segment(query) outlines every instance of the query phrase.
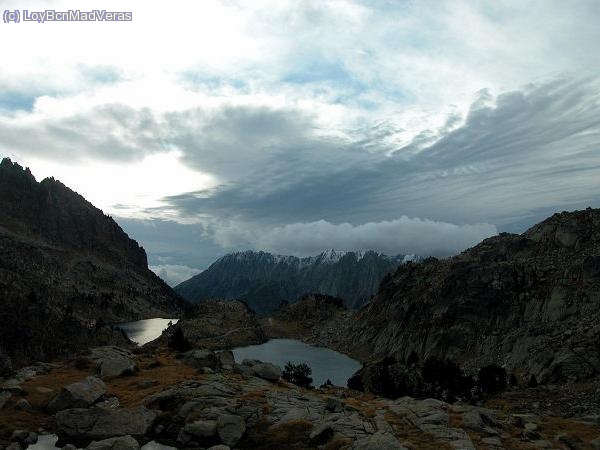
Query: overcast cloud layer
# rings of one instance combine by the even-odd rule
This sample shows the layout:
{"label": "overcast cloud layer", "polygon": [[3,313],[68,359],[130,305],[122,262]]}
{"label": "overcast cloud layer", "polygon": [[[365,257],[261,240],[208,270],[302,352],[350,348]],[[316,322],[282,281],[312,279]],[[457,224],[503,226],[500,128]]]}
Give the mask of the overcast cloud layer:
{"label": "overcast cloud layer", "polygon": [[[382,252],[445,256],[459,251],[500,230],[519,231],[553,211],[600,205],[600,60],[596,46],[600,39],[600,4],[595,1],[453,1],[441,2],[329,1],[204,1],[144,2],[106,0],[101,8],[134,11],[132,23],[1,24],[0,41],[20,43],[3,49],[4,64],[0,77],[0,153],[31,167],[38,178],[54,175],[113,216],[147,248],[154,270],[173,283],[205,267],[224,252],[249,248],[301,255],[314,254],[331,247],[341,250],[372,249]],[[73,9],[72,2],[30,1],[28,9]],[[6,8],[21,8],[21,2],[8,0]]]}

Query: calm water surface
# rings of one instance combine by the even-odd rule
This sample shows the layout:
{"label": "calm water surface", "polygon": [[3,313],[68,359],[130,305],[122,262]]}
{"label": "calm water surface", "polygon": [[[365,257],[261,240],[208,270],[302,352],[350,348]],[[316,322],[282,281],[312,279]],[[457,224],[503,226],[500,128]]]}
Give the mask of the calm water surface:
{"label": "calm water surface", "polygon": [[312,346],[297,340],[287,339],[273,339],[263,344],[234,348],[233,352],[236,360],[239,364],[244,359],[255,359],[276,364],[283,368],[289,360],[294,364],[307,363],[312,369],[313,386],[319,386],[329,379],[334,385],[346,386],[348,379],[358,370],[362,367],[361,363],[347,356],[330,349]]}
{"label": "calm water surface", "polygon": [[143,345],[159,337],[164,330],[169,326],[169,322],[176,323],[180,319],[175,319],[153,318],[154,319],[149,319],[119,324],[117,326],[124,330],[128,337],[134,342],[140,345]]}

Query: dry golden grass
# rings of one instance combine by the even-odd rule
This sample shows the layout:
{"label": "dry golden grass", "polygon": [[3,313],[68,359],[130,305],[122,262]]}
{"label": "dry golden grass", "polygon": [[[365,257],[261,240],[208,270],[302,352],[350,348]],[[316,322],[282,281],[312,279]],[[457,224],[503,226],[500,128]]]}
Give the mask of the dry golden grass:
{"label": "dry golden grass", "polygon": [[600,436],[600,432],[597,427],[584,424],[575,420],[553,417],[548,417],[544,419],[541,428],[541,433],[548,441],[554,441],[557,434],[565,434],[574,437],[584,443],[583,448],[591,448],[590,442]]}
{"label": "dry golden grass", "polygon": [[[82,368],[82,364],[75,364],[71,362],[62,364],[48,373],[34,378],[22,384],[22,388],[26,394],[22,397],[15,394],[0,412],[0,433],[4,434],[15,429],[37,430],[40,426],[48,429],[52,427],[52,416],[43,409],[53,397],[59,393],[64,386],[81,380],[94,373],[94,367]],[[197,370],[181,363],[171,355],[165,352],[152,356],[147,355],[139,357],[138,364],[141,369],[133,375],[106,380],[108,395],[119,397],[120,404],[125,407],[140,405],[145,397],[160,392],[167,386],[186,380],[202,380],[202,375],[198,374]],[[33,406],[33,412],[14,410],[14,405],[20,398],[24,398]],[[141,389],[137,386],[139,382],[146,379],[156,380],[158,384],[149,388]],[[37,388],[52,389],[52,392],[39,392]],[[152,363],[159,361],[158,365]]]}
{"label": "dry golden grass", "polygon": [[329,442],[325,445],[324,450],[340,450],[349,448],[352,444],[352,440],[349,439],[344,437],[338,436],[336,436]]}
{"label": "dry golden grass", "polygon": [[[138,365],[142,369],[130,376],[121,377],[106,381],[107,388],[109,396],[116,396],[123,407],[131,407],[140,405],[146,397],[163,391],[166,387],[183,381],[190,380],[201,381],[204,377],[195,369],[182,363],[171,354],[165,352],[161,352],[154,357],[148,356],[141,357],[138,361]],[[159,383],[155,386],[141,389],[137,386],[139,382],[148,379],[155,380]],[[153,362],[159,362],[160,364],[156,366]]]}
{"label": "dry golden grass", "polygon": [[263,389],[256,389],[258,390],[249,391],[242,394],[239,398],[242,400],[259,401],[259,402],[264,401],[266,401],[266,391]]}
{"label": "dry golden grass", "polygon": [[309,439],[310,431],[314,425],[310,422],[305,420],[293,420],[280,425],[269,427],[265,424],[260,425],[251,430],[244,442],[240,443],[238,447],[243,448],[259,450],[279,450],[283,449],[290,450],[307,450],[315,448],[309,444]]}
{"label": "dry golden grass", "polygon": [[35,412],[15,411],[10,406],[6,406],[0,413],[0,437],[8,438],[10,433],[15,429],[36,430],[40,427],[46,428],[51,426],[51,417],[48,417],[45,413]]}
{"label": "dry golden grass", "polygon": [[[52,425],[52,417],[44,411],[44,408],[51,399],[60,392],[62,388],[66,385],[80,380],[91,374],[91,369],[81,370],[76,368],[69,364],[65,364],[53,370],[47,374],[36,377],[22,384],[22,388],[25,392],[25,396],[14,395],[0,412],[0,433],[5,434],[10,431],[16,429],[25,429],[34,431],[41,427],[47,428]],[[23,397],[31,404],[33,411],[18,411],[14,409],[14,404]],[[53,391],[48,393],[38,391],[38,388],[49,389]]]}
{"label": "dry golden grass", "polygon": [[[543,416],[541,424],[538,431],[542,439],[551,442],[554,447],[569,450],[568,446],[554,440],[558,434],[566,434],[572,437],[576,440],[580,441],[579,446],[583,449],[587,449],[591,448],[590,442],[594,439],[598,438],[600,434],[597,427],[590,426],[569,418],[547,416]],[[540,401],[540,391],[525,391],[521,396],[517,395],[511,396],[500,397],[489,400],[485,406],[508,413],[514,413],[529,412],[530,405],[533,400]],[[522,430],[517,428],[512,428],[508,431],[511,437],[505,443],[506,449],[523,450],[538,448],[529,443],[521,441],[521,434]],[[547,393],[547,398],[552,401],[554,393]],[[583,385],[581,389],[587,389],[587,385]]]}
{"label": "dry golden grass", "polygon": [[461,428],[463,424],[462,418],[461,414],[454,413],[450,412],[449,416],[450,416],[449,422],[449,426],[453,428]]}

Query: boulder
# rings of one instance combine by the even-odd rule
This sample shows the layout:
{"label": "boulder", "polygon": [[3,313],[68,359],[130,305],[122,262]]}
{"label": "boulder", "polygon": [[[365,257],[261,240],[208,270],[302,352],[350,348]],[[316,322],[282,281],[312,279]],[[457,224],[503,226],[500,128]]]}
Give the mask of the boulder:
{"label": "boulder", "polygon": [[246,366],[252,368],[252,374],[260,378],[264,379],[268,381],[276,382],[280,379],[282,372],[280,367],[276,365],[255,360],[249,360],[247,359],[242,362],[242,366]]}
{"label": "boulder", "polygon": [[234,415],[220,415],[217,420],[217,432],[223,443],[229,446],[235,446],[244,434],[246,430],[246,425],[244,421],[241,417]]}
{"label": "boulder", "polygon": [[233,367],[233,371],[239,374],[243,376],[241,377],[247,378],[251,377],[254,373],[251,366],[246,365],[242,364],[237,364],[236,362]]}
{"label": "boulder", "polygon": [[184,427],[184,431],[188,434],[196,437],[203,438],[209,438],[213,437],[217,435],[217,421],[213,420],[199,420],[192,423],[186,424]]}
{"label": "boulder", "polygon": [[218,359],[221,366],[221,367],[231,369],[235,364],[235,359],[232,351],[227,350],[217,352],[216,355]]}
{"label": "boulder", "polygon": [[128,435],[119,437],[111,438],[99,441],[94,441],[86,447],[86,450],[139,450],[140,447],[137,441],[131,436]]}
{"label": "boulder", "polygon": [[12,396],[13,395],[9,392],[7,391],[4,391],[0,392],[0,409],[1,409],[5,406],[8,401]]}
{"label": "boulder", "polygon": [[25,399],[19,399],[15,405],[15,409],[17,410],[24,411],[33,411],[33,408],[29,402]]}
{"label": "boulder", "polygon": [[99,400],[107,391],[106,386],[102,380],[93,376],[89,376],[83,380],[66,386],[58,395],[51,400],[47,407],[50,412],[57,412],[65,409],[80,408],[87,408]]}
{"label": "boulder", "polygon": [[111,378],[134,373],[137,367],[134,361],[130,359],[126,358],[117,358],[104,360],[98,365],[98,372],[103,379]]}
{"label": "boulder", "polygon": [[11,434],[10,441],[13,442],[17,442],[25,447],[35,444],[38,440],[38,436],[35,432],[31,432],[24,430],[16,430]]}
{"label": "boulder", "polygon": [[353,450],[380,450],[384,449],[389,450],[407,450],[392,434],[388,433],[377,432],[377,433],[356,440],[351,448]]}
{"label": "boulder", "polygon": [[326,400],[325,407],[326,410],[333,413],[338,413],[343,411],[344,410],[344,406],[342,402],[338,399],[333,397],[331,397]]}
{"label": "boulder", "polygon": [[213,351],[206,349],[195,349],[185,353],[183,360],[186,364],[198,369],[209,368],[214,370],[218,368],[220,364],[219,360]]}
{"label": "boulder", "polygon": [[21,387],[21,385],[22,381],[17,379],[11,379],[4,381],[0,386],[0,390],[3,391],[7,391],[14,395],[26,395],[26,393]]}
{"label": "boulder", "polygon": [[116,397],[110,397],[96,403],[92,406],[99,408],[110,408],[115,409],[120,407],[120,403],[118,398]]}
{"label": "boulder", "polygon": [[113,437],[130,435],[134,437],[142,437],[148,432],[157,416],[154,412],[144,407],[140,407],[133,409],[110,409],[106,408],[74,409],[69,409],[58,412],[55,416],[57,428],[57,433],[60,437],[81,440],[101,440]]}
{"label": "boulder", "polygon": [[97,371],[102,379],[111,378],[134,373],[137,369],[137,365],[133,354],[127,350],[113,346],[107,346],[103,347],[98,347],[91,350],[90,358],[96,363]]}

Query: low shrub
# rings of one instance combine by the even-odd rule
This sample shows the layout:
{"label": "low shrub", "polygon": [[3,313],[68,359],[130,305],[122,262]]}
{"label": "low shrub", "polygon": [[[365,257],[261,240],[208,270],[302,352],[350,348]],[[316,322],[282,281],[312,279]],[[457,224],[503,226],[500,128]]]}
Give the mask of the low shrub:
{"label": "low shrub", "polygon": [[311,376],[312,370],[307,364],[303,363],[299,364],[295,364],[288,362],[285,366],[283,371],[282,376],[285,380],[299,386],[307,388],[311,386],[313,380]]}

